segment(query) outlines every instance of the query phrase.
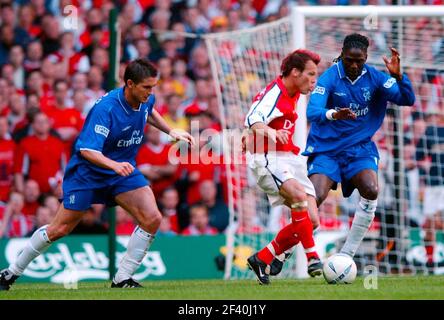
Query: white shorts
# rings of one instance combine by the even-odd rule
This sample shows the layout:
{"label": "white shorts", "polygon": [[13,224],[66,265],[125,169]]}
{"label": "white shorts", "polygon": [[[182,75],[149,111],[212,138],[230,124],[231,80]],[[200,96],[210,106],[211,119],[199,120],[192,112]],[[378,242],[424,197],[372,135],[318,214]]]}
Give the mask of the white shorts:
{"label": "white shorts", "polygon": [[444,186],[426,186],[425,189],[424,194],[423,211],[425,216],[432,216],[439,212],[444,213]]}
{"label": "white shorts", "polygon": [[285,200],[279,193],[279,189],[286,180],[294,179],[305,188],[306,193],[315,197],[315,190],[313,185],[307,175],[307,168],[305,158],[289,152],[275,152],[277,153],[261,154],[253,154],[247,153],[247,160],[248,166],[256,179],[257,184],[267,195],[271,205],[276,206],[284,204]]}

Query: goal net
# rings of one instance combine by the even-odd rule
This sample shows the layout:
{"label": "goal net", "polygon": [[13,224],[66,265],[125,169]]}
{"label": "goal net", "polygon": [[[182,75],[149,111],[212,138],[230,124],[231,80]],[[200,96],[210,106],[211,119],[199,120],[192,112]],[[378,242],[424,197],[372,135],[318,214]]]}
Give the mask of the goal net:
{"label": "goal net", "polygon": [[[443,6],[394,7],[388,6],[367,8],[351,7],[300,7],[292,16],[251,29],[211,35],[206,38],[215,78],[220,89],[219,101],[224,129],[243,129],[243,121],[255,94],[279,74],[280,61],[292,50],[303,47],[317,52],[322,58],[319,70],[321,74],[340,53],[344,36],[357,31],[371,38],[367,63],[385,71],[382,55],[390,56],[390,47],[396,47],[400,53],[403,70],[410,78],[416,94],[416,103],[412,108],[389,105],[384,123],[374,138],[380,153],[378,206],[375,220],[359,249],[355,258],[360,273],[365,273],[369,266],[384,274],[431,273],[444,273],[444,190],[444,33]],[[266,245],[279,229],[288,222],[288,210],[282,207],[270,208],[267,199],[250,176],[241,154],[232,153],[232,157],[240,158],[228,166],[231,224],[227,233],[226,262],[226,278],[250,278],[254,275],[246,269],[246,258],[256,250]],[[315,235],[317,250],[324,258],[340,250],[348,231],[359,197],[357,191],[349,198],[343,199],[340,190],[332,191],[319,210],[321,225]],[[301,250],[296,250],[296,254],[286,265],[281,277],[306,277],[306,263]],[[305,146],[306,126],[298,122],[295,138],[298,145]],[[305,104],[303,100],[298,107],[299,121],[305,121]]]}

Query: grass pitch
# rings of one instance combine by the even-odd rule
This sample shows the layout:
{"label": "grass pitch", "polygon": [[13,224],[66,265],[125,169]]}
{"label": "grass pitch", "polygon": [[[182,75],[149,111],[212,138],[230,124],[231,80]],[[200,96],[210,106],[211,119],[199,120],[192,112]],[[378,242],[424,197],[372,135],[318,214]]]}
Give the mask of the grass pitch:
{"label": "grass pitch", "polygon": [[110,282],[80,282],[77,289],[66,290],[63,285],[53,284],[45,284],[17,283],[8,291],[0,291],[0,300],[12,299],[17,300],[24,300],[28,299],[37,300],[299,300],[337,300],[360,299],[365,300],[406,299],[425,299],[429,300],[444,299],[444,276],[402,276],[397,277],[379,277],[377,281],[377,289],[365,289],[365,279],[359,276],[354,283],[349,285],[328,285],[321,276],[313,279],[293,280],[273,279],[270,286],[261,286],[254,280],[238,280],[234,281],[214,280],[153,281],[142,282],[144,288],[138,289],[110,289]]}

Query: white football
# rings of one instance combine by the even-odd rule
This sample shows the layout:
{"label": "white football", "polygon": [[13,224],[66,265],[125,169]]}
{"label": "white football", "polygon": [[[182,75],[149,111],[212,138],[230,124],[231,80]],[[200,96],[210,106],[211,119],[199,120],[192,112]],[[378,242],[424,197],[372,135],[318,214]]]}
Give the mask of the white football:
{"label": "white football", "polygon": [[355,263],[351,257],[345,254],[334,254],[327,259],[324,263],[323,268],[323,274],[326,281],[330,284],[351,284],[355,280],[357,273],[357,268]]}

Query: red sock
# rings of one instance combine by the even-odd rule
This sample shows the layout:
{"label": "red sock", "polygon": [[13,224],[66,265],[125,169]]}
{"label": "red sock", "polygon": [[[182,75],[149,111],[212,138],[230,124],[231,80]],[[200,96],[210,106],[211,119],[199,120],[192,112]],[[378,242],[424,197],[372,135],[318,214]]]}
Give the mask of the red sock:
{"label": "red sock", "polygon": [[290,248],[299,243],[299,239],[294,235],[293,227],[291,223],[280,230],[275,238],[264,248],[258,252],[258,258],[267,264],[271,264],[275,256],[282,254],[286,250]]}
{"label": "red sock", "polygon": [[319,258],[315,250],[315,245],[313,235],[313,226],[309,217],[308,210],[298,211],[292,210],[291,214],[292,220],[293,232],[297,234],[297,236],[300,240],[305,250],[306,255],[308,260],[312,258]]}
{"label": "red sock", "polygon": [[434,247],[433,245],[426,245],[425,248],[426,249],[427,261],[429,263],[433,263],[433,259]]}
{"label": "red sock", "polygon": [[281,229],[275,238],[272,242],[273,246],[274,246],[276,255],[280,255],[281,254],[285,251],[291,248],[300,242],[299,238],[294,234],[292,224],[288,224],[288,225]]}

